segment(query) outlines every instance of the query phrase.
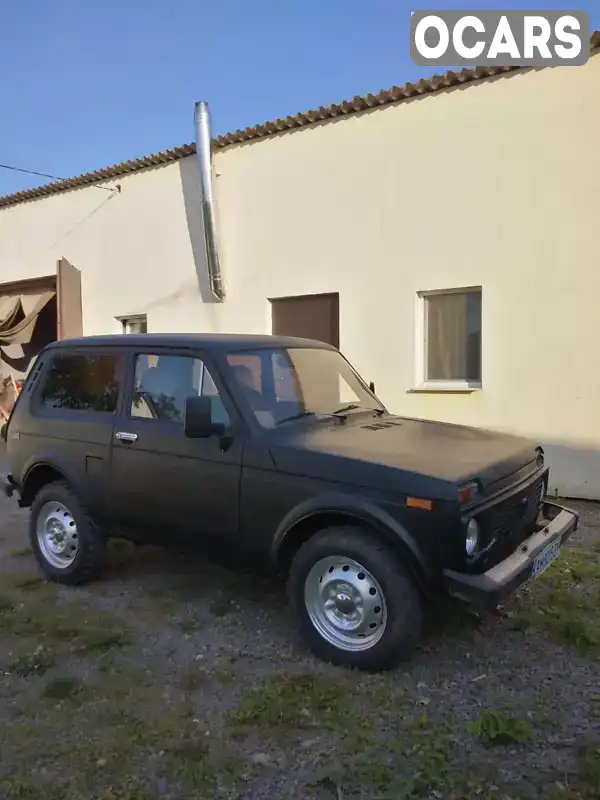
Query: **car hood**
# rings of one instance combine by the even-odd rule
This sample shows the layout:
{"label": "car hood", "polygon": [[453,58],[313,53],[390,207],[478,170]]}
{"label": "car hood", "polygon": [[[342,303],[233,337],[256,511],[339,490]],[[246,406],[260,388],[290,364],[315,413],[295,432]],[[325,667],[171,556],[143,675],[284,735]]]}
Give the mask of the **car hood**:
{"label": "car hood", "polygon": [[[277,467],[282,470],[335,481],[339,479],[363,485],[371,484],[367,474],[381,477],[381,468],[398,470],[408,475],[421,476],[457,485],[477,478],[485,488],[534,462],[537,456],[535,443],[528,439],[508,434],[454,424],[402,417],[387,414],[380,417],[353,411],[345,421],[332,420],[290,425],[280,429],[273,455]],[[331,472],[331,458],[335,458],[340,471]],[[348,462],[348,469],[342,469],[342,462]]]}

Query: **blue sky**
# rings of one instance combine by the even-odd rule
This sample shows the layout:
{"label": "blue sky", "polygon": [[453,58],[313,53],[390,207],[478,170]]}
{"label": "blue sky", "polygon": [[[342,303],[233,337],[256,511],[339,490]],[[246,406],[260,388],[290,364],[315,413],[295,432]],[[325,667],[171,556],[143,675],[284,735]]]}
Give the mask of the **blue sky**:
{"label": "blue sky", "polygon": [[[505,4],[449,0],[407,5],[391,0],[243,0],[144,0],[0,0],[0,163],[67,177],[192,141],[194,101],[208,100],[217,134],[386,88],[432,74],[412,64],[409,54],[409,12],[421,9],[461,8],[587,9],[594,29],[600,28],[600,3],[596,0],[578,3],[511,0]],[[0,195],[45,183],[44,179],[0,169]]]}

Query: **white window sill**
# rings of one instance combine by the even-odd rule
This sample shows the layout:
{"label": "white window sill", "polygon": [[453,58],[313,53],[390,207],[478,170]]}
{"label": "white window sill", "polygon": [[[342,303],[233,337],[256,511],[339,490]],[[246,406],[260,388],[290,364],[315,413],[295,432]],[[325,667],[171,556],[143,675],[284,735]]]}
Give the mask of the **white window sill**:
{"label": "white window sill", "polygon": [[481,391],[482,387],[481,383],[451,382],[436,382],[428,383],[426,382],[408,390],[408,393],[430,393],[453,394],[469,394]]}

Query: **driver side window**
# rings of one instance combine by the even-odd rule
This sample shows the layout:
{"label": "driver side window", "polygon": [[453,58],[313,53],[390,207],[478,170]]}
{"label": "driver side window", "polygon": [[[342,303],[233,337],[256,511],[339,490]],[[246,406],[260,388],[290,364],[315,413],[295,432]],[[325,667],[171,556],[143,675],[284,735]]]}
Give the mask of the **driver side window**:
{"label": "driver side window", "polygon": [[185,405],[188,397],[203,395],[213,397],[213,421],[229,424],[229,416],[210,373],[201,359],[185,356],[141,354],[136,357],[134,389],[130,413],[133,418],[144,418],[177,423],[183,425],[185,414]]}

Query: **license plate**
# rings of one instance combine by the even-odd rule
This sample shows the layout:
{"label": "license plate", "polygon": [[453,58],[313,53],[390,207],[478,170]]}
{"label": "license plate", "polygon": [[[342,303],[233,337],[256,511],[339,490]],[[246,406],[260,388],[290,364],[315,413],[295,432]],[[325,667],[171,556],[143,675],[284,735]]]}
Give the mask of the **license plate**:
{"label": "license plate", "polygon": [[538,554],[534,560],[531,576],[531,579],[535,580],[546,571],[553,562],[557,559],[560,554],[561,547],[559,539],[548,545]]}

